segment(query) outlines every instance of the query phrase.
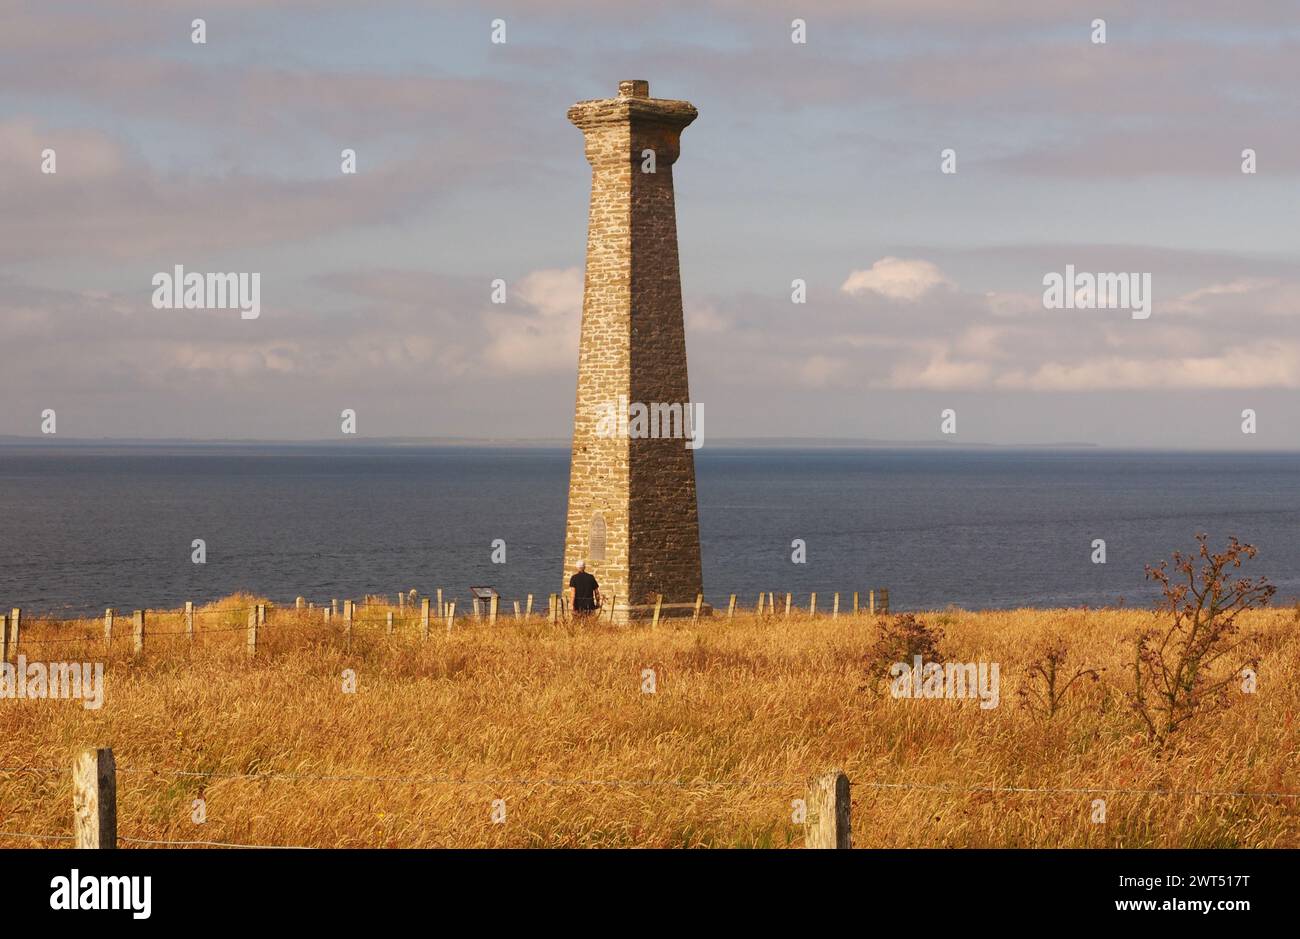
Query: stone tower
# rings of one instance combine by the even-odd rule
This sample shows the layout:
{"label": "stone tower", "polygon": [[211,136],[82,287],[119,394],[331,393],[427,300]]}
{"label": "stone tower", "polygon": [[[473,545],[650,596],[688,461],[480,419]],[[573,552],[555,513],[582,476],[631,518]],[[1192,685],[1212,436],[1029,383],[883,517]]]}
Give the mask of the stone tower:
{"label": "stone tower", "polygon": [[672,169],[678,156],[680,132],[696,118],[697,110],[687,102],[650,98],[647,81],[622,81],[616,98],[581,101],[568,110],[568,118],[583,132],[592,181],[566,535],[564,586],[581,558],[598,580],[607,604],[612,597],[614,622],[647,615],[658,592],[663,594],[665,615],[690,608],[702,586],[693,450],[682,437],[648,437],[624,431],[622,419],[612,434],[609,416],[642,405],[667,416],[675,404],[685,413],[690,403],[678,254]]}

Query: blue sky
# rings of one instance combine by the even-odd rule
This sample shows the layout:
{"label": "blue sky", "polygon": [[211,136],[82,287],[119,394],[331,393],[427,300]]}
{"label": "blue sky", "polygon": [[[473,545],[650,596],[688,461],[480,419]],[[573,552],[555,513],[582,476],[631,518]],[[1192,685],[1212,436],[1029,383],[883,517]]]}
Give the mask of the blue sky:
{"label": "blue sky", "polygon": [[[0,339],[10,363],[0,433],[37,434],[42,409],[56,408],[62,435],[316,439],[337,434],[340,409],[356,408],[361,435],[561,437],[571,422],[590,167],[564,111],[575,100],[612,95],[620,78],[648,78],[654,96],[689,99],[699,110],[674,169],[693,397],[706,405],[711,436],[825,436],[932,441],[943,407],[958,410],[958,443],[1088,441],[1118,446],[1291,448],[1300,445],[1300,286],[1296,186],[1300,165],[1300,8],[1284,2],[1160,3],[929,0],[663,3],[226,3],[204,6],[126,0],[115,3],[6,3],[0,46]],[[174,266],[262,273],[263,315],[253,322],[224,311],[152,310],[150,277]],[[1123,310],[1045,310],[1041,278],[1070,264],[1082,270],[1152,273],[1153,316],[1136,322]],[[488,285],[499,276],[511,285],[509,304],[492,306]],[[358,151],[358,175],[339,174],[341,148]],[[788,302],[794,277],[808,281],[808,304]],[[207,19],[207,44],[189,42],[192,17]],[[58,174],[39,173],[43,148],[56,148]],[[1242,409],[1258,411],[1258,434],[1240,433]],[[938,172],[943,148],[957,151],[957,174]],[[807,44],[790,43],[793,18],[807,21]],[[1242,174],[1240,152],[1256,149],[1258,173]],[[507,43],[488,41],[495,17],[506,20]],[[1090,41],[1096,17],[1106,19],[1107,43]]]}

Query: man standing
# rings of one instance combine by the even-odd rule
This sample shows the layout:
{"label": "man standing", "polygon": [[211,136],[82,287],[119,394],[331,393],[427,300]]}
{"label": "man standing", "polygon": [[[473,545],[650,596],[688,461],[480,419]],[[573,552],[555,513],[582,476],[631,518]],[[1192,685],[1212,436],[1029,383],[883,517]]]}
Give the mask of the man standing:
{"label": "man standing", "polygon": [[569,585],[571,589],[571,607],[576,617],[584,618],[597,610],[600,604],[600,597],[599,586],[596,578],[585,570],[585,561],[579,560],[577,564],[577,571],[570,580]]}

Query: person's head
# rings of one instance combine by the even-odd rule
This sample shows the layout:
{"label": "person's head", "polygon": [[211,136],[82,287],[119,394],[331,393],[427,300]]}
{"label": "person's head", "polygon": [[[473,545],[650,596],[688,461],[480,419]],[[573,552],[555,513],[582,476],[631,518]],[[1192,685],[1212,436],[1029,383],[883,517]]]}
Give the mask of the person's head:
{"label": "person's head", "polygon": [[585,572],[585,560],[577,560],[576,569],[579,572]]}

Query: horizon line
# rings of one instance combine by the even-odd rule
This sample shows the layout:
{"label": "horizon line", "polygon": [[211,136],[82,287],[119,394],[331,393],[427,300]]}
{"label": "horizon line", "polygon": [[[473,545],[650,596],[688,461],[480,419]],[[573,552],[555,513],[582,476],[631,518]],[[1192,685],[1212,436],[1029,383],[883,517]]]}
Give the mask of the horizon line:
{"label": "horizon line", "polygon": [[[48,435],[26,435],[0,434],[0,447],[77,446],[196,446],[314,447],[337,448],[362,446],[381,447],[398,447],[569,448],[573,440],[563,437],[491,437],[460,435],[419,436],[358,436],[350,439],[330,438],[214,438],[192,437],[56,437]],[[907,440],[850,437],[737,436],[712,438],[712,447],[718,449],[789,449],[803,446],[830,449],[868,449],[891,450],[947,448],[953,450],[1080,450],[1189,453],[1298,453],[1300,447],[1259,449],[1250,451],[1224,446],[1170,446],[1127,444],[1100,444],[1084,441],[1024,442],[1003,443],[983,441]]]}

